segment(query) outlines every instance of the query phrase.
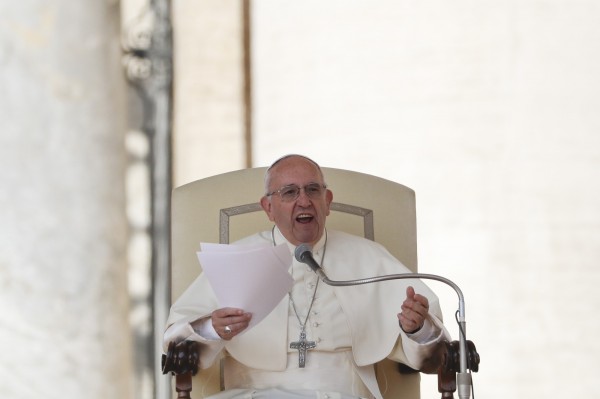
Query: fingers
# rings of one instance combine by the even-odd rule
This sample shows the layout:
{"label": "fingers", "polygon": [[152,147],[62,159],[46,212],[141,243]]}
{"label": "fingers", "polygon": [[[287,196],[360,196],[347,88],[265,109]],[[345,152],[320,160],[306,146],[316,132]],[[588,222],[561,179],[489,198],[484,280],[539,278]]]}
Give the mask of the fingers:
{"label": "fingers", "polygon": [[233,308],[221,308],[213,312],[211,316],[213,328],[222,339],[229,340],[247,328],[252,316],[250,313],[245,312],[241,309]]}
{"label": "fingers", "polygon": [[406,291],[407,297],[403,305],[405,305],[410,308],[416,311],[419,311],[427,313],[429,308],[428,298],[420,294],[416,294],[413,287],[409,286]]}
{"label": "fingers", "polygon": [[406,298],[401,307],[402,311],[398,316],[400,325],[403,330],[408,333],[413,333],[419,330],[422,326],[428,314],[429,306],[428,299],[420,294],[416,294],[413,287],[409,286],[406,291]]}

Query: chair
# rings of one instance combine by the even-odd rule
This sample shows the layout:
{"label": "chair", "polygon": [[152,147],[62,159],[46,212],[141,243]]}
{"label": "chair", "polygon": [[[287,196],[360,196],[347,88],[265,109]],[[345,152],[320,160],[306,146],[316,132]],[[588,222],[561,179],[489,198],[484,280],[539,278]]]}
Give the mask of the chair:
{"label": "chair", "polygon": [[[223,174],[199,180],[174,189],[172,196],[171,265],[171,297],[174,301],[197,276],[201,270],[196,254],[200,242],[228,243],[256,232],[269,229],[272,225],[257,202],[263,194],[263,179],[266,168],[252,168]],[[374,240],[382,244],[397,258],[413,271],[417,272],[416,212],[414,191],[402,185],[370,175],[339,169],[323,168],[327,184],[334,191],[334,200],[331,213],[327,220],[327,228],[345,231]],[[194,386],[193,398],[200,398],[218,392],[221,388],[220,369],[218,363],[209,369],[203,370],[191,379],[191,375],[197,372],[197,357],[192,343],[185,343],[185,350],[179,344],[178,352],[173,344],[169,349],[169,353],[163,356],[163,373],[174,372],[180,399],[188,397],[190,389]],[[375,367],[380,388],[385,398],[416,399],[420,397],[420,374],[416,372],[398,372],[398,365],[385,359]]]}

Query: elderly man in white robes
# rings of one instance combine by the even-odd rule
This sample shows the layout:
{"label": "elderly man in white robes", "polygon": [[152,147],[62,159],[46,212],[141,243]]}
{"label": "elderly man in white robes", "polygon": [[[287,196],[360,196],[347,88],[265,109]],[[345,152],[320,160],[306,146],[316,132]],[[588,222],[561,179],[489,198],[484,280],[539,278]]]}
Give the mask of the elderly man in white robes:
{"label": "elderly man in white robes", "polygon": [[[386,357],[418,370],[432,356],[439,342],[450,338],[441,321],[441,313],[437,297],[426,285],[418,281],[362,285],[350,287],[335,287],[320,283],[318,277],[310,268],[294,259],[289,269],[294,281],[293,288],[268,316],[243,334],[253,316],[243,309],[220,308],[205,276],[201,274],[172,306],[164,336],[165,345],[172,341],[191,340],[201,343],[200,368],[209,367],[222,349],[227,351],[225,366],[225,389],[213,398],[382,398],[375,376],[374,364]],[[330,278],[336,280],[350,280],[376,275],[407,273],[411,272],[380,245],[364,238],[326,229],[325,223],[334,194],[327,187],[321,168],[309,158],[299,155],[286,155],[272,164],[265,175],[265,194],[259,202],[274,225],[273,229],[242,239],[239,244],[268,243],[272,245],[286,244],[292,254],[299,244],[311,244],[315,258]]]}

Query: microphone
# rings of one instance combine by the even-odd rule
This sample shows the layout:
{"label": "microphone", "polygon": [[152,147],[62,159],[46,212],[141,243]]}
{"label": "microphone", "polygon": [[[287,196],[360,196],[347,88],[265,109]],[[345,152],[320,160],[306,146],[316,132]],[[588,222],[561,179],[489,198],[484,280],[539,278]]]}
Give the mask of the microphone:
{"label": "microphone", "polygon": [[410,273],[396,274],[352,280],[340,281],[330,280],[316,261],[312,254],[312,247],[308,244],[304,243],[296,247],[295,254],[295,259],[299,262],[307,264],[321,279],[325,283],[332,286],[351,286],[396,279],[428,279],[442,282],[452,287],[457,294],[459,299],[458,314],[457,320],[459,327],[459,370],[457,370],[457,380],[459,399],[469,399],[472,383],[471,375],[468,371],[465,308],[464,296],[460,288],[452,281],[444,277],[432,274]]}
{"label": "microphone", "polygon": [[329,280],[323,271],[320,265],[317,263],[312,254],[312,248],[309,244],[303,243],[298,246],[295,251],[295,259],[299,262],[307,264],[311,269],[314,272],[325,282],[329,281]]}

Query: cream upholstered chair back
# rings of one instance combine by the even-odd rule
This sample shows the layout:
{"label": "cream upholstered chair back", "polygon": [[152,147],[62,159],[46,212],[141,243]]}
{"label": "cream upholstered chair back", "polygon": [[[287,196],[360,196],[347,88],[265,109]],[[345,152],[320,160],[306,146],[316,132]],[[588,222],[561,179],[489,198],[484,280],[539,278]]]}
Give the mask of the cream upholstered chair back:
{"label": "cream upholstered chair back", "polygon": [[[171,260],[171,295],[172,301],[179,297],[202,270],[196,255],[201,242],[218,243],[229,243],[256,232],[270,229],[272,224],[260,207],[259,201],[264,192],[264,174],[267,168],[252,168],[227,173],[203,179],[175,188],[172,195]],[[331,230],[341,230],[377,241],[386,247],[392,254],[413,271],[417,272],[416,216],[415,195],[413,190],[397,183],[370,175],[341,169],[322,168],[327,185],[333,192],[332,212],[327,220],[327,228]],[[400,374],[397,365],[387,360],[377,365],[377,374],[380,388],[385,398],[408,399],[419,399],[420,373]],[[199,399],[220,390],[220,366],[216,364],[212,368],[200,371],[194,378],[192,396]]]}

